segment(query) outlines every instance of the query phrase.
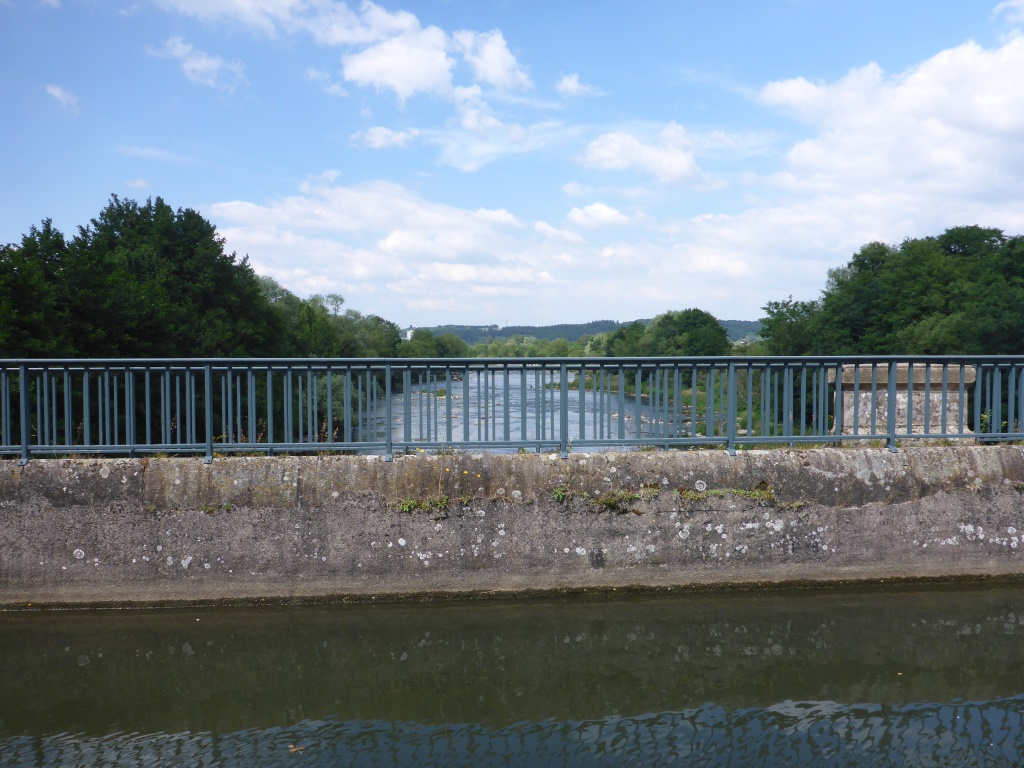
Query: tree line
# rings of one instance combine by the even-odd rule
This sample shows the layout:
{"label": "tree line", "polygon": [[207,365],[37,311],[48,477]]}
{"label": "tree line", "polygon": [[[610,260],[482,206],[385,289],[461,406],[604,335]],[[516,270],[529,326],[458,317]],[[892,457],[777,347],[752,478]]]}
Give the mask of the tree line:
{"label": "tree line", "polygon": [[47,219],[24,235],[20,243],[0,246],[0,358],[77,357],[81,358],[148,357],[398,357],[403,341],[397,324],[377,316],[342,310],[343,297],[334,295],[299,298],[271,278],[257,275],[246,259],[227,252],[213,225],[192,209],[173,209],[159,197],[142,204],[113,196],[101,213],[68,238]]}
{"label": "tree line", "polygon": [[407,340],[395,322],[344,308],[344,298],[334,293],[300,298],[270,277],[256,274],[246,258],[227,252],[214,226],[193,209],[174,209],[159,197],[141,203],[114,195],[98,216],[68,238],[47,219],[29,229],[20,242],[0,246],[0,358],[413,357],[419,358],[616,356],[728,354],[730,347],[726,331],[712,315],[697,309],[666,313],[651,320],[625,324],[603,321],[564,328],[611,331],[583,335],[571,342],[563,338],[539,338],[520,334],[470,345],[452,331],[436,334],[429,329],[416,329]]}
{"label": "tree line", "polygon": [[810,301],[781,300],[765,304],[761,341],[756,350],[770,355],[969,354],[1024,354],[1024,236],[1006,236],[1000,229],[967,226],[948,229],[940,236],[908,239],[896,246],[873,241],[859,249],[846,265],[830,270],[821,296]]}

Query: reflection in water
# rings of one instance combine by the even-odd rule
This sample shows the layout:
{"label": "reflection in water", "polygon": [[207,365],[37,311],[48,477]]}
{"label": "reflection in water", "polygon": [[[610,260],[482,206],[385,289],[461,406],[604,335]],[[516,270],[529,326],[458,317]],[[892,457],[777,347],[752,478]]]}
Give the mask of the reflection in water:
{"label": "reflection in water", "polygon": [[515,765],[1018,766],[1024,764],[1024,668],[1018,646],[1024,630],[1024,592],[1006,588],[968,591],[552,600],[518,603],[139,612],[0,613],[0,764],[5,766],[128,765],[267,766],[294,760],[301,765]]}
{"label": "reflection in water", "polygon": [[832,702],[784,703],[765,709],[728,710],[713,703],[694,710],[582,721],[518,723],[504,728],[490,728],[474,723],[435,725],[412,722],[303,720],[291,727],[241,731],[228,734],[115,734],[105,737],[56,736],[43,739],[15,738],[4,740],[4,765],[186,765],[193,766],[276,765],[289,756],[303,756],[302,765],[405,766],[497,765],[510,766],[632,765],[755,766],[892,766],[915,765],[954,766],[1024,765],[1024,699],[979,703],[848,706]]}

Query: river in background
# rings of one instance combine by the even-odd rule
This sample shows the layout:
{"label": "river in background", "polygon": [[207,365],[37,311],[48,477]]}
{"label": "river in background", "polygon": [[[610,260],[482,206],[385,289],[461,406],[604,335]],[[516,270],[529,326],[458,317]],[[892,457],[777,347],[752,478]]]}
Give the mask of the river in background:
{"label": "river in background", "polygon": [[[526,375],[494,369],[484,373],[472,372],[454,381],[439,379],[411,381],[406,390],[392,396],[391,434],[394,442],[443,442],[455,446],[464,441],[533,441],[556,445],[561,433],[560,410],[560,375],[557,370],[531,371]],[[696,399],[669,405],[664,402],[665,392],[659,389],[656,409],[649,394],[641,395],[639,406],[634,395],[620,397],[611,376],[586,380],[581,394],[578,371],[568,371],[566,401],[568,441],[593,440],[683,438],[691,436],[695,430],[691,416]],[[379,408],[371,421],[371,434],[374,439],[383,439],[388,423]],[[709,424],[705,414],[701,425],[706,431]],[[590,446],[587,450],[601,450],[602,446]]]}
{"label": "river in background", "polygon": [[180,610],[0,612],[0,766],[475,766],[1020,766],[1024,757],[1024,589],[968,589],[564,598],[523,601]]}

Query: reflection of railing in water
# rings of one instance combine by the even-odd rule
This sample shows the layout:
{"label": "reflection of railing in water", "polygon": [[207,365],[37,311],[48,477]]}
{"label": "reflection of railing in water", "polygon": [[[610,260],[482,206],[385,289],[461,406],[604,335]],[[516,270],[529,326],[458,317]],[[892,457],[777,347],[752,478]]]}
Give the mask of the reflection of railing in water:
{"label": "reflection of railing in water", "polygon": [[304,720],[293,725],[233,733],[117,734],[107,738],[66,735],[41,738],[15,737],[0,739],[6,765],[43,768],[66,765],[139,765],[254,766],[279,765],[286,759],[302,757],[312,765],[407,765],[430,766],[467,765],[603,765],[758,766],[837,765],[861,767],[884,765],[1021,765],[1024,761],[1024,706],[1019,698],[987,702],[880,704],[847,705],[829,701],[787,702],[764,708],[730,710],[713,703],[691,710],[581,721],[522,722],[505,727],[490,727],[476,723],[433,724],[417,722]]}
{"label": "reflection of railing in water", "polygon": [[883,440],[894,450],[898,440],[928,438],[1012,441],[1024,439],[1024,357],[849,357],[791,358],[737,357],[725,358],[399,359],[197,360],[0,360],[0,454],[33,455],[175,453],[255,452],[342,451],[393,453],[421,449],[557,450],[565,456],[571,448],[719,445],[733,452],[738,446]]}

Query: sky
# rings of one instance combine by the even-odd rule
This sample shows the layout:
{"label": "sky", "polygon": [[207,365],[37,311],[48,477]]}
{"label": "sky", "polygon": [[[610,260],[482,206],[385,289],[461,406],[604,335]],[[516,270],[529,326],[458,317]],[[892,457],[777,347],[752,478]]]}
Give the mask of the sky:
{"label": "sky", "polygon": [[348,308],[416,327],[449,324],[533,325],[644,318],[697,306],[722,319],[758,319],[767,301],[817,298],[831,269],[843,265],[863,244],[941,234],[948,227],[974,224],[1024,234],[1024,0],[635,0],[385,0],[0,0],[0,242],[14,242],[45,218],[69,235],[98,215],[113,194],[141,201],[158,196],[174,208],[194,208],[215,224],[228,249],[300,296],[340,292]]}

